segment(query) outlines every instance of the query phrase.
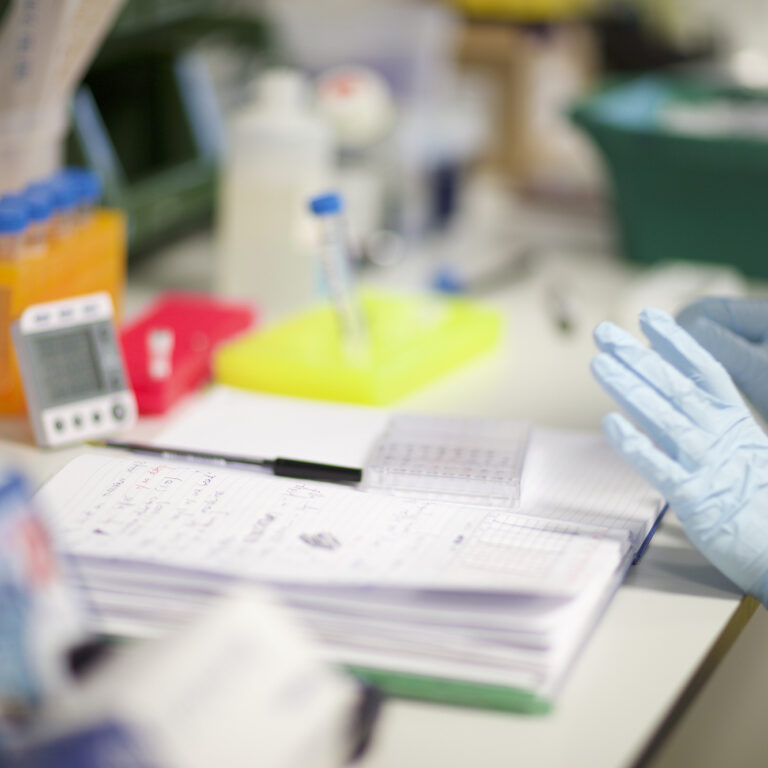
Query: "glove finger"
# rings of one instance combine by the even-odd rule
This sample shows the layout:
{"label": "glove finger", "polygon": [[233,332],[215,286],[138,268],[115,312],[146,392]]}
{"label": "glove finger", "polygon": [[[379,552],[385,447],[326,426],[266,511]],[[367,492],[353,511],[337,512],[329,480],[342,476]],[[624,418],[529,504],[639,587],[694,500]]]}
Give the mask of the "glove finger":
{"label": "glove finger", "polygon": [[762,299],[747,299],[731,297],[705,297],[694,302],[679,313],[677,317],[678,322],[685,328],[689,328],[697,318],[706,318],[728,329],[750,341],[758,343],[768,340],[768,300]]}
{"label": "glove finger", "polygon": [[[714,435],[722,430],[721,418],[722,404],[711,395],[698,387],[691,379],[683,375],[673,366],[664,360],[656,351],[646,348],[624,330],[609,322],[603,322],[596,327],[594,334],[595,340],[599,348],[617,359],[655,390],[667,406],[675,409],[686,416],[689,422],[688,427],[694,424]],[[734,386],[733,390],[737,402],[741,402]]]}
{"label": "glove finger", "polygon": [[684,414],[672,406],[665,397],[634,370],[620,362],[609,354],[604,353],[595,357],[592,362],[592,373],[603,388],[625,412],[668,456],[682,464],[685,469],[694,470],[702,465],[711,441],[710,437]]}
{"label": "glove finger", "polygon": [[604,417],[602,423],[603,432],[616,451],[644,478],[667,498],[674,497],[678,488],[684,484],[690,475],[684,468],[656,447],[650,439],[619,413],[611,413]]}
{"label": "glove finger", "polygon": [[606,415],[602,422],[603,431],[611,444],[637,472],[653,486],[662,493],[678,516],[689,537],[699,548],[708,551],[713,547],[705,542],[717,530],[718,512],[707,508],[708,483],[701,473],[691,473],[656,447],[649,438],[619,414],[614,413]]}
{"label": "glove finger", "polygon": [[680,327],[668,314],[656,309],[647,309],[640,313],[640,326],[654,349],[666,360],[685,376],[694,381],[696,385],[723,402],[741,404],[742,401],[728,373],[721,364],[723,358],[717,353],[714,358],[707,349],[714,352],[711,347],[704,349],[690,333]]}
{"label": "glove finger", "polygon": [[721,326],[706,318],[699,318],[691,325],[690,334],[717,357],[746,397],[754,403],[764,414],[768,413],[768,390],[766,386],[768,378],[768,353],[725,327]]}

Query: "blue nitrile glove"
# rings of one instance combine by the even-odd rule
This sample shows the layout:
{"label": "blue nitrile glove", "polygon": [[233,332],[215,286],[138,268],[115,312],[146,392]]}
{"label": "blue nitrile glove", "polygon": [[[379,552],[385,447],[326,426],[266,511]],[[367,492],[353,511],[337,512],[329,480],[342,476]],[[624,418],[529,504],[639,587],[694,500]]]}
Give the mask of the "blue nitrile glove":
{"label": "blue nitrile glove", "polygon": [[637,471],[666,496],[689,537],[702,553],[738,586],[768,605],[768,438],[751,415],[724,368],[665,313],[651,308],[640,313],[640,326],[653,347],[649,350],[613,323],[603,322],[595,329],[595,341],[602,352],[592,362],[592,373],[638,427],[617,413],[608,414],[603,421],[604,432],[613,445]]}
{"label": "blue nitrile glove", "polygon": [[768,300],[708,297],[695,302],[679,313],[677,321],[684,328],[724,366],[740,389],[764,419],[768,420]]}

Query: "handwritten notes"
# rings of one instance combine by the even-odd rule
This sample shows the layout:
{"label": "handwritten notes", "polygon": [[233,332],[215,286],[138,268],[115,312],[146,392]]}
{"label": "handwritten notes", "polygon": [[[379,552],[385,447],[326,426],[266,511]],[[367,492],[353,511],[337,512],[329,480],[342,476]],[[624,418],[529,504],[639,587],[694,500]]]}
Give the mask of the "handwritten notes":
{"label": "handwritten notes", "polygon": [[[523,471],[519,511],[357,491],[337,485],[297,481],[254,472],[101,454],[78,457],[40,491],[41,506],[49,511],[61,546],[73,562],[75,575],[101,631],[133,635],[158,632],[190,617],[232,580],[252,580],[275,586],[334,661],[448,680],[523,688],[545,697],[554,695],[628,564],[660,510],[659,497],[613,455],[599,436],[533,429]],[[284,402],[280,420],[265,418],[261,447],[253,443],[254,413],[272,414],[274,403],[257,401],[250,412],[242,398],[219,393],[169,445],[259,452],[357,464],[385,423],[383,415],[321,409],[319,420],[329,428],[318,431],[309,405],[303,403],[298,431],[282,429],[291,407]],[[269,441],[280,426],[283,450],[270,449]],[[333,436],[330,453],[324,456],[328,429]],[[217,423],[223,412],[229,414],[220,430]],[[313,446],[309,433],[324,439]],[[334,434],[332,424],[345,424]]]}
{"label": "handwritten notes", "polygon": [[509,590],[572,594],[599,575],[616,570],[622,555],[619,543],[540,530],[511,513],[369,494],[329,484],[305,482],[240,471],[212,469],[202,466],[91,455],[75,459],[41,491],[42,501],[54,512],[54,523],[66,551],[79,557],[108,558],[154,563],[274,583],[434,588],[449,590]]}

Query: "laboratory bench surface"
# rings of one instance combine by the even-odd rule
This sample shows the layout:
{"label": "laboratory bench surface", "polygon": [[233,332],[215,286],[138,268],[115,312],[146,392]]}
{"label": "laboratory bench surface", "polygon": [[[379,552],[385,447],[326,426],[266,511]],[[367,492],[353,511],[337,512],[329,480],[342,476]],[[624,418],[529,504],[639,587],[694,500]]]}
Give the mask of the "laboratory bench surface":
{"label": "laboratory bench surface", "polygon": [[[677,721],[758,606],[744,597],[689,544],[674,514],[667,515],[641,562],[633,567],[574,666],[551,714],[544,716],[522,716],[396,700],[386,702],[370,749],[359,765],[363,768],[482,766],[488,768],[516,765],[610,768],[650,765],[655,748]],[[635,298],[638,270],[612,256],[604,240],[591,248],[544,251],[525,277],[493,289],[481,298],[502,311],[506,322],[503,347],[397,404],[405,410],[498,415],[566,428],[598,430],[601,416],[613,407],[590,377],[589,361],[594,353],[590,330],[607,316],[625,323]],[[165,288],[203,290],[211,283],[212,239],[201,234],[166,250],[160,258],[132,268],[125,302],[128,316]],[[0,458],[24,467],[39,484],[84,448],[42,451],[32,446],[31,433],[23,419],[0,420]],[[382,285],[420,285],[434,261],[432,256],[367,276]],[[194,395],[165,418],[143,419],[125,439],[146,440],[191,404]],[[553,290],[566,290],[573,327],[568,333],[560,328],[551,300]]]}

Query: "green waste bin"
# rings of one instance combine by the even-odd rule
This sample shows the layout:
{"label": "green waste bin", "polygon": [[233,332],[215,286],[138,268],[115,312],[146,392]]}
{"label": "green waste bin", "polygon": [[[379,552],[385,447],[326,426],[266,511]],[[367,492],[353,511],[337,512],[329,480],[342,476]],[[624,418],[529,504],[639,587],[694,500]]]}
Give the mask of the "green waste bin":
{"label": "green waste bin", "polygon": [[613,186],[615,210],[625,256],[644,264],[668,260],[689,260],[734,265],[748,275],[768,277],[768,130],[763,137],[752,127],[748,132],[703,130],[695,133],[670,126],[665,118],[674,109],[717,105],[736,112],[747,104],[752,112],[763,108],[768,121],[768,94],[741,89],[711,87],[704,83],[650,77],[608,87],[571,109],[571,118],[595,143],[603,157]]}

